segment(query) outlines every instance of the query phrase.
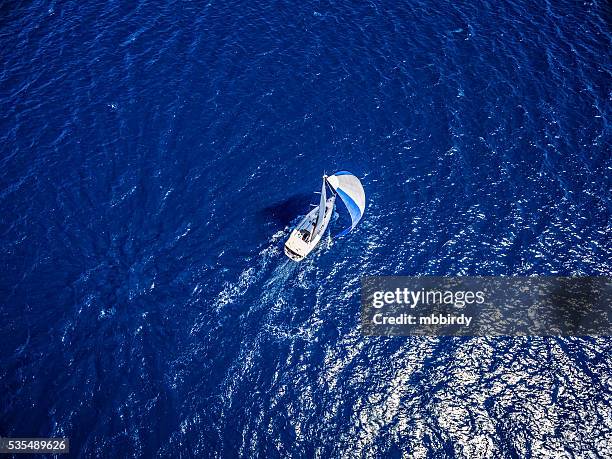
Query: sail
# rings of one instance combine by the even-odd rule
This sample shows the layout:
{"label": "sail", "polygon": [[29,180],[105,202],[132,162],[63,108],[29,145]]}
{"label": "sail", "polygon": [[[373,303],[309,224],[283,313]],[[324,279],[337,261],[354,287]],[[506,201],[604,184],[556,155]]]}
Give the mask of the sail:
{"label": "sail", "polygon": [[362,217],[365,210],[365,193],[362,185],[359,179],[350,173],[345,171],[340,171],[327,178],[327,181],[342,200],[348,209],[351,219],[351,226],[340,233],[340,236],[346,234],[354,228]]}
{"label": "sail", "polygon": [[322,223],[324,218],[326,206],[327,196],[326,198],[326,193],[325,178],[323,178],[322,190],[321,191],[320,202],[318,211],[318,215],[316,223],[311,235],[311,239],[314,237]]}

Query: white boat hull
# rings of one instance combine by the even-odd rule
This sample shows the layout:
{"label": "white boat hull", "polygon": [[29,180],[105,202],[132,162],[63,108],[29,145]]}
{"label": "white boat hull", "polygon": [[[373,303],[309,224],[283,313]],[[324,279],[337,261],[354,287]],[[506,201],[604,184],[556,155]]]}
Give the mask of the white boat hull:
{"label": "white boat hull", "polygon": [[315,226],[320,206],[313,208],[296,227],[292,232],[289,238],[284,245],[284,251],[287,256],[295,261],[299,261],[306,257],[316,246],[319,242],[327,227],[331,219],[335,202],[335,195],[326,200],[326,208],[322,223],[316,227],[314,236],[311,232]]}

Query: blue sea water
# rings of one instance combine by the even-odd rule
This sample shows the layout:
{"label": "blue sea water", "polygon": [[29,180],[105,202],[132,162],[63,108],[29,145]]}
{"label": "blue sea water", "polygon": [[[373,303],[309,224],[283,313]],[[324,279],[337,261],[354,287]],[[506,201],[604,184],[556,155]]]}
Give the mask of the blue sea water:
{"label": "blue sea water", "polygon": [[[612,341],[608,338],[372,338],[359,335],[359,280],[362,275],[608,275],[612,274],[611,5],[605,1],[322,1],[98,2],[30,0],[0,3],[0,437],[69,436],[73,457],[610,457],[612,453]],[[281,248],[298,216],[316,202],[321,174],[346,169],[361,177],[369,201],[363,221],[347,237],[327,240],[299,265],[285,258]]]}

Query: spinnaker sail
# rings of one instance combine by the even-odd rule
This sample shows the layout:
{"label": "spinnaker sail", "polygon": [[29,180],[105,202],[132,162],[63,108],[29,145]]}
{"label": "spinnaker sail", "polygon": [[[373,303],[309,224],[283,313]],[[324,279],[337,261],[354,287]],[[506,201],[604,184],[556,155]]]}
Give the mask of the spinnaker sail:
{"label": "spinnaker sail", "polygon": [[365,208],[365,192],[361,183],[357,177],[346,171],[340,171],[331,176],[327,177],[327,181],[332,188],[342,200],[349,212],[351,219],[351,226],[342,231],[339,236],[345,235],[355,227],[364,214]]}

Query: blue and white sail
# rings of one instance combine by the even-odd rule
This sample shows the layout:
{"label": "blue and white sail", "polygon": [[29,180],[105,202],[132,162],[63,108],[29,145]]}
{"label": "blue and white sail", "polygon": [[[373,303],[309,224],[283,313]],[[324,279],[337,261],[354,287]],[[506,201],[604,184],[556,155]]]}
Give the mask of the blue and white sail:
{"label": "blue and white sail", "polygon": [[363,216],[365,209],[365,192],[361,183],[357,177],[346,171],[340,171],[327,178],[327,182],[342,200],[347,208],[351,218],[351,226],[342,231],[339,236],[345,235],[353,229]]}

